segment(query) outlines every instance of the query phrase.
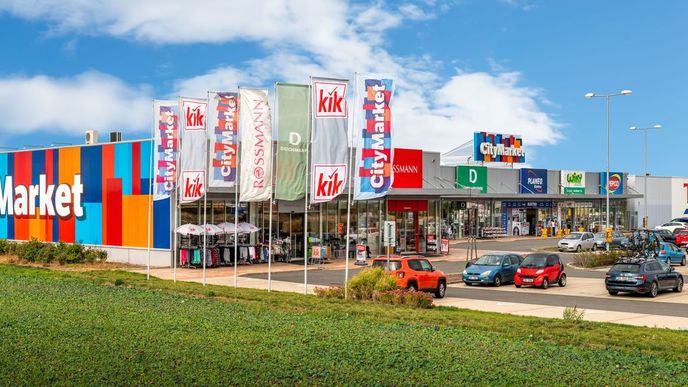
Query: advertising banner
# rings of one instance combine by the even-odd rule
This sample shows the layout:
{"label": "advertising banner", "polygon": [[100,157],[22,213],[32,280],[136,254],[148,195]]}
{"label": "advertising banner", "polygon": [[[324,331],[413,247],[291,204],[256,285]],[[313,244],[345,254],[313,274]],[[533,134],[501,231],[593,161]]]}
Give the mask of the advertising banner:
{"label": "advertising banner", "polygon": [[378,198],[386,195],[393,183],[392,155],[392,117],[391,104],[394,91],[394,83],[390,76],[375,74],[357,74],[355,103],[356,109],[362,109],[361,114],[357,114],[354,130],[360,133],[356,151],[356,166],[354,178],[354,200],[365,200]]}
{"label": "advertising banner", "polygon": [[235,186],[237,176],[238,144],[237,131],[238,127],[237,92],[220,92],[218,93],[209,93],[208,122],[208,134],[210,145],[209,157],[208,186],[214,188],[226,188]]}
{"label": "advertising banner", "polygon": [[153,101],[154,117],[154,159],[153,169],[154,173],[153,186],[154,201],[168,199],[175,189],[177,180],[177,168],[179,144],[178,109],[179,106],[177,101],[162,101],[157,100]]}
{"label": "advertising banner", "polygon": [[266,201],[271,198],[272,190],[272,122],[270,108],[268,102],[268,91],[264,89],[257,89],[239,88],[239,95],[240,106],[239,111],[239,121],[241,145],[240,182],[240,201],[246,202],[257,201]]}
{"label": "advertising banner", "polygon": [[547,194],[547,170],[545,169],[522,168],[520,171],[520,193],[527,194]]}
{"label": "advertising banner", "polygon": [[314,123],[311,150],[311,170],[310,197],[312,203],[320,203],[332,200],[343,192],[348,175],[348,140],[347,136],[348,122],[348,108],[346,98],[348,84],[347,80],[312,78]]}
{"label": "advertising banner", "polygon": [[560,175],[561,193],[569,195],[581,195],[585,194],[585,171],[580,171],[562,170]]}
{"label": "advertising banner", "polygon": [[409,149],[395,148],[394,151],[393,168],[394,174],[393,188],[408,188],[423,189],[423,154],[422,150],[414,149]]}
{"label": "advertising banner", "polygon": [[495,162],[514,163],[521,163],[525,162],[525,153],[522,144],[522,140],[520,136],[504,134],[499,134],[484,132],[474,132],[474,160],[479,161]]}
{"label": "advertising banner", "polygon": [[287,200],[291,201],[303,198],[306,194],[307,156],[311,125],[311,118],[309,113],[310,95],[310,87],[306,85],[278,84],[276,85],[277,101],[277,129],[278,133],[275,193],[275,198],[279,200]]}
{"label": "advertising banner", "polygon": [[206,175],[206,159],[207,145],[206,122],[207,100],[186,98],[181,98],[182,128],[182,137],[180,179],[179,183],[181,194],[180,199],[180,203],[189,203],[201,199],[205,193]]}
{"label": "advertising banner", "polygon": [[487,193],[487,167],[479,166],[457,166],[457,176],[458,188],[462,189],[463,188],[480,189],[481,193]]}
{"label": "advertising banner", "polygon": [[[610,172],[608,182],[610,195],[621,195],[624,193],[623,178],[623,173],[619,172]],[[606,172],[600,172],[600,194],[606,195],[605,186],[605,181],[607,181]]]}

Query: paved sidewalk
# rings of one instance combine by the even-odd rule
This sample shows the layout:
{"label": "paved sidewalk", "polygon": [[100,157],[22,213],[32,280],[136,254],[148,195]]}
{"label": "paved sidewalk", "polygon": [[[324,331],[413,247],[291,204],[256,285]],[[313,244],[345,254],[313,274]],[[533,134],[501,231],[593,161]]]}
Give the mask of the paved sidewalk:
{"label": "paved sidewalk", "polygon": [[[435,300],[435,304],[439,306],[449,306],[474,310],[491,312],[506,313],[515,315],[554,318],[563,318],[564,307],[519,303],[480,300],[449,297],[441,300]],[[636,313],[615,312],[600,310],[585,310],[584,319],[590,321],[606,322],[640,326],[687,330],[688,328],[688,318],[682,317],[664,316],[660,316]]]}

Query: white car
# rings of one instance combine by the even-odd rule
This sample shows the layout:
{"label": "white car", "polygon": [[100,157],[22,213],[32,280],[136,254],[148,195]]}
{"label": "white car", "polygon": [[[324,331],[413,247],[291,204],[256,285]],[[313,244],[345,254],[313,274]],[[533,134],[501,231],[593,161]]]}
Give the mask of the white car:
{"label": "white car", "polygon": [[688,229],[688,224],[681,222],[669,222],[662,224],[655,227],[656,230],[667,230],[673,233],[676,229]]}
{"label": "white car", "polygon": [[559,251],[574,251],[579,252],[583,250],[591,250],[595,247],[595,242],[594,235],[589,232],[573,232],[558,242],[558,247]]}

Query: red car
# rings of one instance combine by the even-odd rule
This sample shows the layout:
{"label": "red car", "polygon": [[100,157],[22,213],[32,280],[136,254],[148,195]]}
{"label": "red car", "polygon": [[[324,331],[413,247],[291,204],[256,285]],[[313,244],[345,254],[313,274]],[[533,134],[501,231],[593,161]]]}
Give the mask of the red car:
{"label": "red car", "polygon": [[688,245],[688,230],[677,230],[675,233],[675,245],[682,247]]}
{"label": "red car", "polygon": [[564,266],[560,258],[557,254],[538,253],[527,255],[518,269],[514,278],[515,287],[519,288],[522,286],[537,286],[546,289],[552,284],[556,283],[561,287],[565,286],[567,279],[564,270]]}
{"label": "red car", "polygon": [[444,272],[435,268],[426,258],[422,257],[411,256],[407,257],[394,256],[389,259],[382,257],[374,259],[372,263],[373,267],[380,267],[389,272],[392,276],[396,278],[397,286],[411,290],[418,290],[433,293],[436,298],[444,298],[446,291],[447,280]]}

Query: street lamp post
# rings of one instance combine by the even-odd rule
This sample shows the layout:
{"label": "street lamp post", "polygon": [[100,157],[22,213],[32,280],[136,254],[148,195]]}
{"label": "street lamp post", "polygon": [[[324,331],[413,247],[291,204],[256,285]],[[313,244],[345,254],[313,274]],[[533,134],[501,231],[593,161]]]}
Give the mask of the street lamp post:
{"label": "street lamp post", "polygon": [[646,127],[642,128],[633,126],[628,129],[634,131],[643,131],[644,143],[644,210],[643,227],[647,228],[649,224],[648,208],[647,204],[647,200],[648,194],[647,190],[648,170],[647,166],[648,162],[647,141],[647,131],[653,129],[659,129],[663,126],[659,124],[656,124],[651,127]]}
{"label": "street lamp post", "polygon": [[[632,91],[626,89],[616,93],[599,94],[591,92],[585,94],[585,98],[589,99],[594,98],[605,98],[606,102],[606,112],[607,134],[607,156],[605,181],[606,205],[606,228],[608,229],[610,224],[609,219],[610,209],[609,188],[608,184],[609,180],[610,150],[610,101],[611,97],[628,95],[632,94]],[[606,246],[606,250],[609,251],[611,247],[607,241]]]}

